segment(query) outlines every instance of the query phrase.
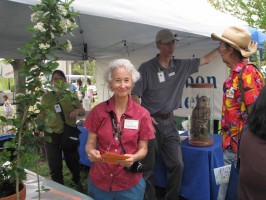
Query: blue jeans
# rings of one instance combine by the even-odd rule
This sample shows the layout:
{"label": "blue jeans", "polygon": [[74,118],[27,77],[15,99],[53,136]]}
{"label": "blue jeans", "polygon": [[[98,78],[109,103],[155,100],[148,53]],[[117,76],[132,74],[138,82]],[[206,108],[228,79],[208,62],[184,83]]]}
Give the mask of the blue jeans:
{"label": "blue jeans", "polygon": [[226,149],[223,151],[224,165],[231,165],[233,161],[237,160],[237,154],[231,150]]}
{"label": "blue jeans", "polygon": [[93,198],[95,200],[136,200],[143,200],[144,196],[144,192],[145,190],[146,184],[143,178],[140,180],[138,184],[131,188],[126,190],[116,191],[105,191],[101,189],[100,189],[91,182],[89,178],[88,179],[88,192],[89,196]]}

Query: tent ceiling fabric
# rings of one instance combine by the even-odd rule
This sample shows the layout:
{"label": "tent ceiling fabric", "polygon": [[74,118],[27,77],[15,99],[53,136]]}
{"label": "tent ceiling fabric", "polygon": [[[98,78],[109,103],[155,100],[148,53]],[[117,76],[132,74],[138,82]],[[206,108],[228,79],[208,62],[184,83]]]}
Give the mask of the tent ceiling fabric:
{"label": "tent ceiling fabric", "polygon": [[[173,30],[179,40],[177,49],[195,50],[204,48],[208,49],[212,46],[217,46],[217,41],[216,43],[210,39],[210,34],[213,32],[220,34],[228,25],[239,25],[246,26],[245,22],[236,19],[213,9],[207,2],[207,0],[189,0],[185,1],[181,0],[157,0],[149,1],[137,0],[133,1],[115,0],[102,0],[98,1],[92,0],[76,0],[73,4],[74,9],[81,13],[77,19],[79,27],[74,33],[75,37],[70,37],[73,47],[71,54],[63,53],[58,54],[60,59],[71,60],[80,60],[84,59],[84,52],[83,43],[88,44],[87,53],[89,57],[98,58],[108,58],[120,56],[128,57],[130,55],[141,55],[146,52],[152,54],[156,53],[154,40],[156,32],[163,27]],[[27,31],[26,27],[30,24],[30,16],[32,12],[28,6],[39,2],[36,0],[0,0],[0,58],[23,58],[16,49],[31,39],[31,32]]]}

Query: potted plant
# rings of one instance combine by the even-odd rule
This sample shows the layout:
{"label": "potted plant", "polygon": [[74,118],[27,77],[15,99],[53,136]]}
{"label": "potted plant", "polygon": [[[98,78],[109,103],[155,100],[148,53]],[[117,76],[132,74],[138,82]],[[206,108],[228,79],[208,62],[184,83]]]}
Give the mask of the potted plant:
{"label": "potted plant", "polygon": [[[7,185],[15,185],[16,199],[23,199],[19,197],[19,191],[23,186],[23,182],[26,178],[26,174],[25,169],[31,166],[36,166],[38,171],[38,167],[36,164],[40,158],[40,143],[41,137],[32,134],[37,126],[43,130],[49,131],[43,122],[39,121],[37,117],[39,112],[47,107],[40,104],[40,97],[49,89],[54,89],[48,83],[46,79],[58,66],[56,52],[61,51],[70,52],[72,48],[70,40],[63,39],[77,27],[75,20],[75,16],[79,14],[73,10],[71,5],[74,1],[50,0],[42,0],[39,4],[31,6],[33,13],[31,19],[34,25],[29,26],[29,30],[32,31],[32,39],[19,49],[21,53],[25,55],[24,60],[9,60],[12,65],[16,65],[18,62],[22,65],[19,71],[19,75],[24,77],[25,81],[23,85],[15,84],[21,88],[16,88],[17,91],[25,91],[16,94],[15,98],[17,106],[15,118],[7,118],[0,115],[0,122],[8,125],[11,131],[15,133],[14,137],[11,140],[4,143],[3,148],[0,152],[0,194],[4,194],[3,188]],[[61,87],[66,87],[63,83]]]}

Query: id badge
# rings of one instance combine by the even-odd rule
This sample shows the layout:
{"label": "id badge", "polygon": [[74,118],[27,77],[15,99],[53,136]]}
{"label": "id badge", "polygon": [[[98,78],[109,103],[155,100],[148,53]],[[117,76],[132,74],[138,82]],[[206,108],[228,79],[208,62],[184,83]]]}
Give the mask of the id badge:
{"label": "id badge", "polygon": [[230,99],[234,98],[234,92],[233,88],[229,88],[231,89],[226,90],[226,97],[228,98],[232,98]]}
{"label": "id badge", "polygon": [[175,72],[171,72],[170,74],[169,72],[169,77],[176,75],[175,74]]}
{"label": "id badge", "polygon": [[164,73],[163,71],[159,72],[158,73],[159,82],[165,82],[165,78]]}
{"label": "id badge", "polygon": [[139,121],[137,120],[133,120],[125,119],[124,126],[124,128],[129,129],[138,129],[139,123]]}
{"label": "id badge", "polygon": [[57,113],[61,112],[61,108],[59,104],[55,104],[54,106],[56,113]]}

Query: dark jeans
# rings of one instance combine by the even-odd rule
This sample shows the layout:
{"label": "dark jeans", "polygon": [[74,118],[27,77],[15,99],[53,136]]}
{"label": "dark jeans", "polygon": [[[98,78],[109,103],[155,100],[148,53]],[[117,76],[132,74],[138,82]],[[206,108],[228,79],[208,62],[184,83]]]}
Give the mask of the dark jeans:
{"label": "dark jeans", "polygon": [[76,184],[80,182],[80,176],[79,159],[79,155],[78,150],[77,148],[70,151],[63,150],[59,148],[59,142],[60,144],[62,134],[51,133],[53,134],[46,133],[46,135],[51,136],[52,142],[45,142],[46,155],[48,162],[50,173],[52,180],[61,184],[64,184],[63,171],[63,157],[71,173],[73,182]]}
{"label": "dark jeans", "polygon": [[156,122],[159,124],[155,126],[156,132],[156,138],[158,150],[158,153],[161,154],[167,169],[167,183],[165,199],[168,200],[179,200],[179,195],[182,178],[183,166],[180,137],[177,128],[177,119],[175,119],[173,115],[171,117],[165,120],[160,119],[155,117]]}

